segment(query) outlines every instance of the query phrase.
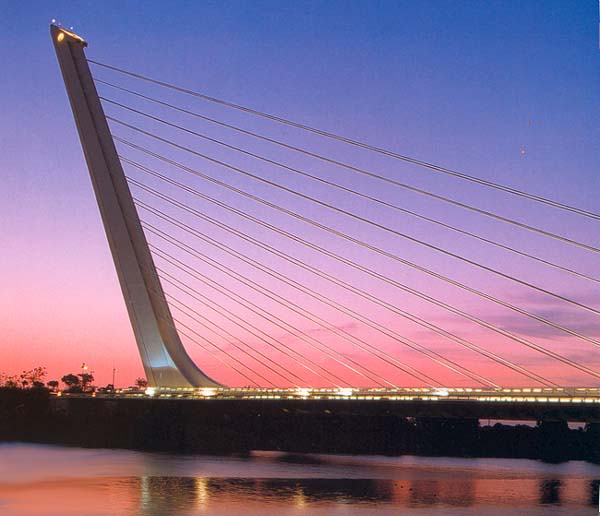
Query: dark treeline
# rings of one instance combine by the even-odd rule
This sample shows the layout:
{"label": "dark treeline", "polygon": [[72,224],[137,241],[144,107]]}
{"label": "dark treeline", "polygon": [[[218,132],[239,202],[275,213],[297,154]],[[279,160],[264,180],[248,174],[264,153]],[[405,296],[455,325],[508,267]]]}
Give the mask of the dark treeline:
{"label": "dark treeline", "polygon": [[317,405],[298,404],[284,406],[274,401],[222,400],[207,401],[150,399],[70,398],[51,396],[47,388],[29,389],[0,388],[0,441],[21,441],[81,446],[203,453],[243,453],[253,450],[276,450],[294,453],[328,453],[400,455],[405,454],[472,457],[503,457],[541,459],[553,461],[572,460],[600,461],[600,425],[589,425],[581,429],[569,429],[566,422],[542,422],[533,427],[524,425],[512,426],[505,425],[483,426],[476,419],[408,418],[389,415],[359,415],[343,410],[333,412],[314,409]]}
{"label": "dark treeline", "polygon": [[[0,387],[24,389],[39,388],[46,388],[54,392],[61,390],[61,383],[63,392],[78,393],[86,393],[99,392],[103,393],[114,391],[115,387],[112,383],[101,387],[94,385],[95,377],[84,362],[82,365],[82,372],[77,374],[73,373],[68,373],[62,376],[60,381],[54,380],[44,381],[47,376],[47,371],[46,367],[40,366],[25,370],[17,374],[10,374],[0,373]],[[146,378],[137,378],[131,388],[144,389],[148,386]]]}

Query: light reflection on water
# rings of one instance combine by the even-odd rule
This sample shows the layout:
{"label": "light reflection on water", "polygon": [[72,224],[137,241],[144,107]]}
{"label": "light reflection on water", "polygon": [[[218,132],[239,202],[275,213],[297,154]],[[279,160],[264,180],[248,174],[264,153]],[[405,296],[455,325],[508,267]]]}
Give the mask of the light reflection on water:
{"label": "light reflection on water", "polygon": [[20,444],[0,445],[0,515],[127,515],[158,516],[174,514],[247,515],[317,515],[326,514],[352,516],[375,514],[509,514],[593,514],[597,512],[600,466],[581,462],[550,464],[525,460],[404,457],[296,456],[263,452],[246,458],[159,454],[112,450],[91,450]]}

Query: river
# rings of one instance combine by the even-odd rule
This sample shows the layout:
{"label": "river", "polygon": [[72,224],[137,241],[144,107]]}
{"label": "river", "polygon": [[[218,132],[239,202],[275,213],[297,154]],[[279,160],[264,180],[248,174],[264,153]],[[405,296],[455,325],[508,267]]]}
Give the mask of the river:
{"label": "river", "polygon": [[0,444],[0,512],[1,516],[130,515],[155,516],[205,514],[220,516],[242,515],[246,516],[329,515],[357,516],[402,514],[477,515],[550,515],[554,514],[583,515],[597,514],[600,479],[600,465],[581,462],[550,464],[530,460],[363,456],[291,455],[269,452],[254,452],[248,457],[225,457],[138,452],[122,450],[87,449],[25,444]]}

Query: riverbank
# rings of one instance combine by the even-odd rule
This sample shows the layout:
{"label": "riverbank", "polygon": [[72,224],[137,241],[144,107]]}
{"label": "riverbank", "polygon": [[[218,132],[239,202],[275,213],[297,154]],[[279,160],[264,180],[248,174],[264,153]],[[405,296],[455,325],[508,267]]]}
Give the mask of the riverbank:
{"label": "riverbank", "polygon": [[380,412],[367,415],[352,413],[341,403],[324,410],[319,409],[319,405],[297,402],[291,405],[278,403],[274,400],[207,400],[76,398],[51,396],[46,389],[0,389],[0,441],[9,442],[17,441],[101,448],[118,448],[159,451],[205,453],[247,453],[252,450],[269,450],[299,453],[376,454],[395,456],[404,455],[525,458],[553,461],[580,460],[600,462],[600,427],[592,424],[580,429],[570,429],[564,421],[545,421],[535,426],[497,424],[493,426],[481,426],[476,419],[408,418],[386,413],[385,404]]}

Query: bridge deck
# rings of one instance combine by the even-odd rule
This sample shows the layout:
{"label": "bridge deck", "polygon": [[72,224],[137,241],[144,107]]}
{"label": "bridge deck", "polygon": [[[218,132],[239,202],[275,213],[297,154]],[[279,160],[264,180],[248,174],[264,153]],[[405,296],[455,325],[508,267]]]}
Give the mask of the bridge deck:
{"label": "bridge deck", "polygon": [[[203,411],[206,403],[216,404],[222,412],[275,413],[345,414],[394,416],[537,421],[562,421],[600,423],[600,388],[562,388],[558,389],[518,388],[495,390],[461,388],[435,389],[420,388],[391,390],[377,389],[232,389],[225,388],[175,389],[149,389],[144,392],[131,389],[107,393],[95,393],[93,397],[104,399],[110,398],[130,401],[141,400],[160,402],[160,400],[200,402]],[[64,394],[65,397],[89,397],[90,395]]]}

